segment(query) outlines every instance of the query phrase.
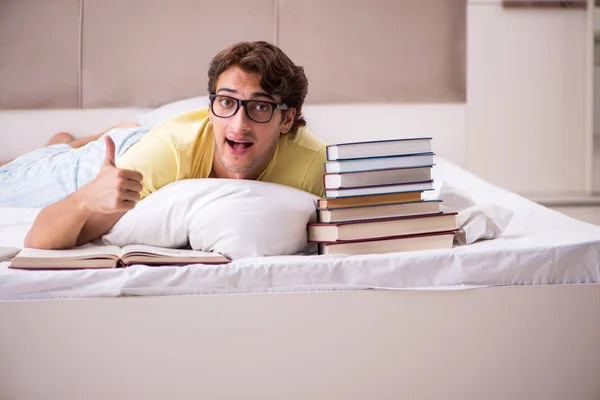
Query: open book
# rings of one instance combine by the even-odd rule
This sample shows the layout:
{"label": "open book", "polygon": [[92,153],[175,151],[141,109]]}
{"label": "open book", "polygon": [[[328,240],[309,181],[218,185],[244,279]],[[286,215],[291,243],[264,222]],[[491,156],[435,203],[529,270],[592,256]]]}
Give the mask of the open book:
{"label": "open book", "polygon": [[122,248],[115,246],[102,246],[65,250],[42,250],[26,248],[16,255],[11,264],[11,268],[24,269],[73,269],[96,268],[110,268],[123,267],[134,264],[157,265],[217,264],[224,264],[230,262],[228,258],[218,253],[181,249],[174,249],[145,245],[129,245]]}

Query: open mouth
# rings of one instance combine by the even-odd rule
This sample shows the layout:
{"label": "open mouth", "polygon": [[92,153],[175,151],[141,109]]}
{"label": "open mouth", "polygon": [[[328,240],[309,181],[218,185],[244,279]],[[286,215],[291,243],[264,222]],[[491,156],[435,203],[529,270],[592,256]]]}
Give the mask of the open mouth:
{"label": "open mouth", "polygon": [[240,142],[231,140],[226,138],[226,140],[230,148],[238,152],[244,151],[245,150],[251,147],[254,144],[251,142]]}

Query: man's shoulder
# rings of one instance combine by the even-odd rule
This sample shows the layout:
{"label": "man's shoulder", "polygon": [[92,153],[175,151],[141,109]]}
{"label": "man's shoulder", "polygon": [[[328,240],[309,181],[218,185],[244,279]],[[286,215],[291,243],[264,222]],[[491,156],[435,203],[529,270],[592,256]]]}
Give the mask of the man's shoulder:
{"label": "man's shoulder", "polygon": [[197,123],[201,122],[207,119],[209,115],[208,109],[199,109],[197,110],[189,111],[175,115],[157,124],[155,128],[159,128],[176,124],[181,124],[185,125]]}
{"label": "man's shoulder", "polygon": [[198,139],[198,135],[205,131],[204,127],[208,124],[209,120],[208,116],[209,114],[207,109],[201,109],[180,114],[170,118],[160,123],[150,130],[149,135],[161,137],[169,142],[177,143],[177,147],[188,147],[185,145],[193,145]]}
{"label": "man's shoulder", "polygon": [[316,154],[323,151],[328,145],[325,141],[316,135],[308,129],[304,127],[300,127],[296,133],[288,135],[285,135],[282,137],[288,145],[288,146],[297,150],[309,152]]}

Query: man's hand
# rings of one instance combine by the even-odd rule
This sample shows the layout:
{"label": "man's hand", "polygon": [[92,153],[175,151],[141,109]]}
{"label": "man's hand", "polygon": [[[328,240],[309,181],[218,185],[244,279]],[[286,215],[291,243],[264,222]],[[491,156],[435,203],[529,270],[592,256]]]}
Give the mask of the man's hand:
{"label": "man's hand", "polygon": [[105,214],[109,214],[131,210],[140,199],[140,193],[143,188],[142,183],[143,175],[138,171],[122,169],[117,168],[115,164],[115,146],[114,142],[110,136],[105,135],[106,150],[104,162],[99,173],[95,179],[80,189],[76,194],[79,203],[86,211]]}
{"label": "man's hand", "polygon": [[143,177],[140,172],[116,168],[115,162],[115,145],[112,139],[108,135],[104,138],[106,145],[106,153],[101,169],[96,178],[66,198],[50,205],[39,213],[25,239],[25,247],[44,249],[67,249],[83,244],[100,237],[111,229],[119,219],[139,201]]}

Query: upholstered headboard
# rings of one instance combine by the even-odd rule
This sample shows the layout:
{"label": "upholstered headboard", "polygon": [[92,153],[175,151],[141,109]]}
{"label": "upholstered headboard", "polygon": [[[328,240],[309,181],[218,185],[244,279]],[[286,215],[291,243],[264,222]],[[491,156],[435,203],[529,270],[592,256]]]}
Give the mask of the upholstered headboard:
{"label": "upholstered headboard", "polygon": [[463,103],[465,99],[466,0],[230,0],[226,2],[194,0],[0,0],[0,109],[9,109],[153,107],[179,99],[206,94],[208,62],[220,49],[239,41],[266,40],[279,45],[296,63],[304,66],[309,82],[308,103]]}

